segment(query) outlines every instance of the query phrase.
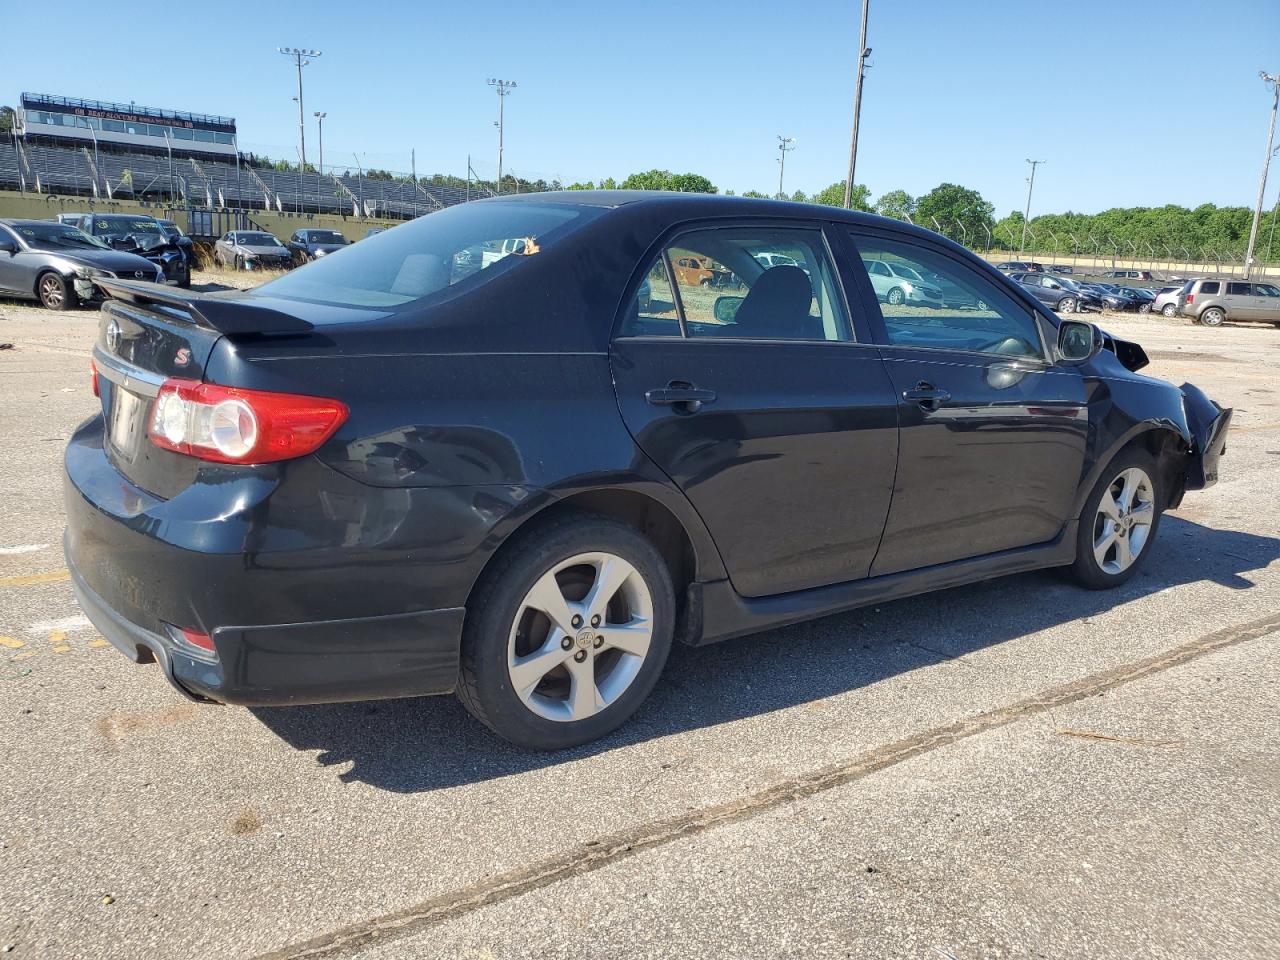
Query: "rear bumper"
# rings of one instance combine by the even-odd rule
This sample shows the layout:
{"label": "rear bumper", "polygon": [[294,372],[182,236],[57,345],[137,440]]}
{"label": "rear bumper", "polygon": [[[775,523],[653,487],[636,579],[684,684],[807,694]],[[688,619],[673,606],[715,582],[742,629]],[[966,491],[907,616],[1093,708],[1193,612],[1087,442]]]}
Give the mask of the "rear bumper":
{"label": "rear bumper", "polygon": [[158,662],[170,683],[190,699],[251,706],[268,706],[334,702],[449,693],[456,684],[459,644],[464,610],[451,609],[347,620],[216,628],[212,636],[219,657],[213,663],[184,652],[165,632],[152,631],[127,619],[87,584],[67,549],[67,559],[74,593],[86,617],[113,646],[136,663]]}
{"label": "rear bumper", "polygon": [[[278,471],[259,470],[233,476],[215,471],[170,500],[156,498],[129,483],[109,462],[102,447],[102,419],[97,417],[77,430],[66,450],[64,485],[67,525],[63,544],[76,593],[86,615],[109,641],[136,662],[159,661],[169,679],[188,695],[234,704],[267,705],[331,702],[448,693],[456,684],[466,593],[491,524],[477,513],[450,506],[462,491],[405,491],[362,486],[315,460],[293,462],[287,483]],[[190,655],[172,636],[174,626],[210,635],[218,654],[215,660]]]}

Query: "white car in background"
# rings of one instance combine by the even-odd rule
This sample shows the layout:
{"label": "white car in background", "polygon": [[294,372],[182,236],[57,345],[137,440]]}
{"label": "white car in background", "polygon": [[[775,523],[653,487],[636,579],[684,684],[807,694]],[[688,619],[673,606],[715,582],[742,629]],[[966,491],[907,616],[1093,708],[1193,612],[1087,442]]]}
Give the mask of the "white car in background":
{"label": "white car in background", "polygon": [[893,305],[903,304],[942,307],[944,300],[942,290],[937,286],[928,282],[913,268],[903,263],[897,263],[876,259],[864,259],[872,285],[878,299]]}

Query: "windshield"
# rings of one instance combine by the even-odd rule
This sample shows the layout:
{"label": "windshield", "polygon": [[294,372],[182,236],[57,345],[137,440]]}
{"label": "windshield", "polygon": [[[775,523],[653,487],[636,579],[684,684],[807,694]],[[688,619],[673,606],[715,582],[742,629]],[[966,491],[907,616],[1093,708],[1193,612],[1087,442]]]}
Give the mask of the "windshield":
{"label": "windshield", "polygon": [[342,257],[320,259],[259,288],[267,295],[352,306],[392,307],[427,298],[451,287],[473,288],[511,270],[528,268],[542,251],[554,246],[576,228],[600,213],[586,208],[524,202],[481,202],[454,206],[409,222],[356,244]]}
{"label": "windshield", "polygon": [[142,234],[163,235],[160,225],[153,220],[148,219],[121,217],[93,217],[91,227],[92,233],[96,236],[120,234]]}
{"label": "windshield", "polygon": [[890,264],[889,266],[893,273],[900,277],[922,283],[924,282],[920,274],[910,267],[900,264]]}
{"label": "windshield", "polygon": [[1079,284],[1072,280],[1065,277],[1059,277],[1055,279],[1066,289],[1076,292],[1081,292],[1082,288]]}
{"label": "windshield", "polygon": [[273,235],[265,233],[241,233],[237,235],[236,242],[243,245],[250,246],[281,246],[280,242]]}
{"label": "windshield", "polygon": [[307,234],[309,242],[324,244],[344,244],[347,242],[344,236],[339,233],[333,231],[313,230]]}
{"label": "windshield", "polygon": [[56,223],[31,223],[11,226],[24,240],[30,246],[37,249],[109,249],[105,244],[76,228]]}

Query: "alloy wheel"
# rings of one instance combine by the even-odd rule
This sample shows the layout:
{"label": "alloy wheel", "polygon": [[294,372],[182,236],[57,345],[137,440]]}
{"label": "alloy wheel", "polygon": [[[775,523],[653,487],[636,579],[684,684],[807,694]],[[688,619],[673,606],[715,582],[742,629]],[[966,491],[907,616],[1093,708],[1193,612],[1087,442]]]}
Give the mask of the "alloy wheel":
{"label": "alloy wheel", "polygon": [[1177,308],[1175,304],[1171,303],[1167,303],[1162,309],[1163,316],[1170,318],[1175,317]]}
{"label": "alloy wheel", "polygon": [[65,294],[62,282],[55,276],[51,274],[44,277],[40,283],[40,297],[45,306],[51,309],[60,309],[65,299]]}
{"label": "alloy wheel", "polygon": [[1114,576],[1124,572],[1137,560],[1148,542],[1155,516],[1154,487],[1150,478],[1142,468],[1130,467],[1119,473],[1103,493],[1094,522],[1094,555],[1099,567],[1103,572]]}
{"label": "alloy wheel", "polygon": [[901,305],[904,299],[904,294],[902,290],[896,287],[889,291],[887,298],[888,303],[895,305]]}
{"label": "alloy wheel", "polygon": [[1062,300],[1059,304],[1059,312],[1066,313],[1071,313],[1076,311],[1076,302],[1073,298],[1067,297]]}
{"label": "alloy wheel", "polygon": [[1200,317],[1200,322],[1204,325],[1214,327],[1220,326],[1225,318],[1223,311],[1217,308],[1210,308],[1202,313]]}
{"label": "alloy wheel", "polygon": [[643,666],[653,639],[653,597],[642,576],[631,563],[611,553],[595,552],[573,556],[556,564],[536,581],[519,606],[508,639],[508,673],[514,692],[530,711],[546,719],[565,722],[584,720],[608,708],[629,688]]}

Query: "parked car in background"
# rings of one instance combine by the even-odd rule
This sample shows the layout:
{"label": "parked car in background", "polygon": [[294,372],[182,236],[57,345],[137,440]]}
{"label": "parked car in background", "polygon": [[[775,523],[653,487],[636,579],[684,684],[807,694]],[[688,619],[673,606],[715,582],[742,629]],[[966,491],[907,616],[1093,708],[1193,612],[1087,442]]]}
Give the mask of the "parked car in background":
{"label": "parked car in background", "polygon": [[389,227],[379,226],[371,226],[366,229],[364,236],[365,239],[386,231]]}
{"label": "parked car in background", "polygon": [[1049,272],[1062,275],[1072,275],[1074,272],[1074,268],[1069,265],[1052,264],[1048,268]]}
{"label": "parked car in background", "polygon": [[179,236],[175,237],[153,217],[116,214],[89,213],[81,215],[78,222],[79,228],[114,249],[137,254],[152,262],[162,270],[165,279],[183,287],[190,286],[194,255],[191,240]]}
{"label": "parked car in background", "polygon": [[1120,285],[1118,291],[1136,301],[1136,307],[1139,313],[1149,313],[1155,300],[1155,292],[1147,289]]}
{"label": "parked car in background", "polygon": [[336,231],[321,229],[302,229],[295,232],[286,245],[292,252],[297,263],[305,263],[341,249],[349,244],[344,235]]}
{"label": "parked car in background", "polygon": [[924,277],[910,265],[902,262],[892,262],[876,259],[863,259],[876,297],[886,303],[896,305],[900,304],[941,306],[944,302],[942,290],[937,286],[926,281]]}
{"label": "parked car in background", "polygon": [[223,265],[238,270],[271,269],[285,269],[293,265],[293,252],[270,233],[259,231],[230,231],[215,243],[214,252],[215,259]]}
{"label": "parked car in background", "polygon": [[1206,326],[1217,327],[1227,320],[1270,322],[1280,327],[1280,289],[1274,283],[1213,279],[1193,279],[1178,293],[1178,313]]}
{"label": "parked car in background", "polygon": [[1136,299],[1119,292],[1119,287],[1099,282],[1078,282],[1081,288],[1095,295],[1102,301],[1104,309],[1116,312],[1122,312],[1130,310],[1136,310],[1138,305]]}
{"label": "parked car in background", "polygon": [[1100,310],[1104,307],[1101,298],[1087,292],[1068,278],[1030,272],[1009,274],[1010,279],[1014,280],[1030,291],[1038,299],[1060,313],[1069,313],[1087,310]]}
{"label": "parked car in background", "polygon": [[1152,306],[1152,310],[1170,318],[1175,317],[1178,311],[1178,296],[1186,284],[1161,287],[1157,292]]}
{"label": "parked car in background", "polygon": [[1150,270],[1128,269],[1113,269],[1102,273],[1099,275],[1105,278],[1126,279],[1144,281],[1152,281],[1155,279],[1153,274]]}
{"label": "parked car in background", "polygon": [[1032,269],[1030,264],[1022,261],[1007,261],[996,264],[996,269],[1002,272],[1010,273],[1015,272],[1028,272]]}
{"label": "parked car in background", "polygon": [[73,226],[46,220],[0,219],[0,296],[39,300],[49,310],[68,310],[85,301],[101,300],[101,291],[92,282],[95,277],[161,282],[164,276],[155,264],[135,254],[115,250]]}
{"label": "parked car in background", "polygon": [[[1093,590],[1126,584],[1152,555],[1163,512],[1217,480],[1231,416],[1197,388],[1145,377],[1142,347],[1054,313],[970,252],[925,229],[843,210],[701,195],[578,191],[505,197],[449,207],[248,291],[199,294],[103,279],[113,298],[104,307],[94,354],[100,411],[72,434],[64,456],[67,575],[83,611],[104,637],[139,664],[158,660],[163,676],[191,698],[261,706],[457,693],[469,712],[498,734],[528,749],[567,748],[607,735],[630,717],[657,684],[674,641],[698,645],[994,576],[1060,566]],[[884,303],[871,291],[867,267],[891,262],[900,283],[933,272],[969,289],[988,311]],[[672,277],[669,263],[681,255],[721,264],[747,287],[744,297],[708,297]],[[458,279],[448,267],[460,248],[536,236],[537,255],[507,256]],[[639,309],[642,279],[661,276],[678,294],[656,314]],[[760,265],[761,251],[792,253],[812,268]],[[754,678],[748,656],[725,668]]]}

